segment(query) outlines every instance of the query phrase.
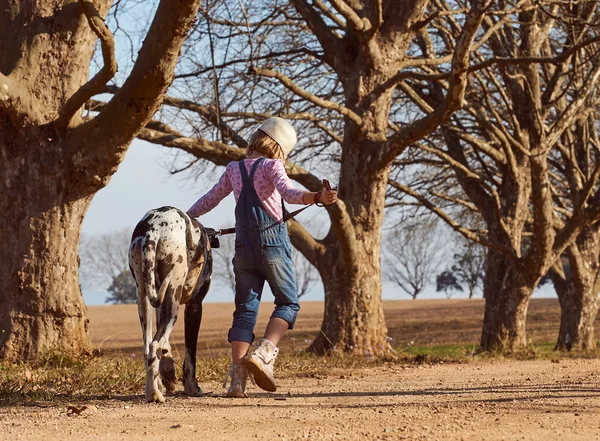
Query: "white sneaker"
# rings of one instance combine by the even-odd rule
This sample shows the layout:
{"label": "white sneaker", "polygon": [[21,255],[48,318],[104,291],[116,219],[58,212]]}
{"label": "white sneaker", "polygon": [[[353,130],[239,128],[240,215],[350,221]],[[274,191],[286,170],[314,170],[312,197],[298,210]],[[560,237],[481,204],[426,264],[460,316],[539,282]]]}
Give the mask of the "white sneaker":
{"label": "white sneaker", "polygon": [[237,365],[231,362],[230,368],[224,380],[223,384],[223,388],[227,387],[227,380],[231,377],[231,383],[225,397],[238,398],[247,398],[246,389],[246,384],[248,373],[246,366],[242,365]]}
{"label": "white sneaker", "polygon": [[273,372],[273,368],[275,360],[278,354],[279,350],[273,343],[266,339],[263,339],[258,341],[258,347],[247,357],[245,364],[249,373],[254,378],[254,383],[264,390],[271,392],[275,392],[277,388]]}

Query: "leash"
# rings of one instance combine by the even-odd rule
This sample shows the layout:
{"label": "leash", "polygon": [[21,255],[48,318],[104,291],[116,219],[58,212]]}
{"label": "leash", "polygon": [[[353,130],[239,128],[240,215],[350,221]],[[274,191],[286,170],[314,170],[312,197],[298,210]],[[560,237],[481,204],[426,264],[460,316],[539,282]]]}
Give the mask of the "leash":
{"label": "leash", "polygon": [[[214,238],[218,244],[218,237],[221,236],[235,233],[235,227],[233,228],[229,228],[218,230],[210,229],[213,230],[209,233],[209,237],[211,237],[211,242]],[[320,207],[324,207],[325,205],[317,203],[313,203],[294,211],[289,213],[285,216],[283,221],[284,223],[291,219],[295,217],[308,208],[314,205]],[[332,188],[328,180],[324,178],[322,182],[325,190],[337,190],[338,187]],[[218,248],[218,245],[217,246],[213,246],[213,248]]]}

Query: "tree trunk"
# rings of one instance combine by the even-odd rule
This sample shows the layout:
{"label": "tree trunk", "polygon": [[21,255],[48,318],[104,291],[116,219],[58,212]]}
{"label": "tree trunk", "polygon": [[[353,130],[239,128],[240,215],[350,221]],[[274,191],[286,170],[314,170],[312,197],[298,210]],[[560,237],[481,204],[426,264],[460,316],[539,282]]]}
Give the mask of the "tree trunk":
{"label": "tree trunk", "polygon": [[[3,155],[0,167],[0,194],[9,196],[0,198],[0,221],[3,227],[0,231],[0,261],[4,263],[0,267],[0,302],[3,306],[0,310],[0,358],[23,359],[34,358],[52,350],[82,353],[90,348],[85,306],[78,280],[79,262],[77,248],[80,237],[80,227],[92,197],[68,199],[69,189],[63,187],[68,177],[62,168],[60,139],[49,144],[47,136],[30,137],[16,141],[7,139],[12,131],[0,131],[0,151]],[[11,148],[25,142],[45,144],[44,150],[48,155],[44,161],[37,161],[30,156],[40,155],[33,149],[21,149],[21,155]],[[5,155],[12,149],[14,156]]]}
{"label": "tree trunk", "polygon": [[[321,269],[325,291],[325,310],[321,329],[310,350],[321,355],[330,353],[335,349],[360,355],[384,355],[389,349],[389,345],[386,339],[387,333],[381,298],[381,282],[379,270],[379,265],[363,265],[359,268],[347,266],[342,262],[325,258],[330,261],[329,271],[326,265]],[[360,257],[368,259],[368,252],[363,248],[360,253]]]}
{"label": "tree trunk", "polygon": [[600,231],[594,226],[581,234],[573,245],[567,249],[566,253],[562,258],[563,272],[551,271],[551,278],[559,299],[561,310],[561,319],[558,338],[555,349],[562,350],[591,351],[596,349],[594,334],[594,324],[600,305],[599,259],[600,255]]}
{"label": "tree trunk", "polygon": [[597,289],[583,291],[577,290],[574,283],[557,283],[553,281],[556,290],[558,295],[561,308],[561,318],[558,338],[555,349],[559,350],[592,351],[596,349],[596,344],[594,334],[594,322],[596,318],[600,304]]}
{"label": "tree trunk", "polygon": [[467,298],[472,299],[474,294],[475,290],[476,287],[472,285],[469,285],[469,297]]}
{"label": "tree trunk", "polygon": [[[0,220],[0,263],[0,357],[12,359],[34,358],[52,350],[81,353],[90,349],[85,306],[78,280],[78,246],[82,221],[92,196],[74,197],[83,185],[79,182],[70,182],[72,146],[53,124],[65,103],[87,80],[96,37],[89,27],[80,4],[55,1],[41,2],[0,2],[0,7],[4,12],[0,24],[0,54],[0,75],[11,75],[14,81],[2,87],[4,92],[20,97],[7,100],[4,109],[0,106]],[[95,2],[102,16],[107,12],[110,1]]]}
{"label": "tree trunk", "polygon": [[485,309],[480,347],[481,351],[494,351],[499,350],[509,352],[517,352],[525,350],[527,345],[526,332],[526,321],[527,311],[533,288],[523,282],[523,276],[506,258],[502,253],[491,248],[488,255],[486,275],[484,286]]}
{"label": "tree trunk", "polygon": [[[113,37],[102,21],[112,2],[108,0],[79,2],[23,0],[19,1],[0,0],[0,157],[0,263],[0,357],[13,359],[34,358],[51,350],[78,352],[89,350],[86,310],[78,280],[78,246],[82,221],[93,195],[106,185],[122,160],[130,142],[156,111],[173,77],[173,71],[184,39],[196,16],[199,0],[161,1],[131,73],[120,91],[93,119],[83,120],[80,115],[83,104],[94,95],[101,92],[116,70]],[[101,42],[104,67],[87,83],[95,43],[99,38]]]}
{"label": "tree trunk", "polygon": [[[390,346],[386,339],[387,333],[381,297],[381,237],[386,189],[390,167],[382,167],[377,151],[378,127],[387,123],[389,96],[385,96],[374,113],[373,120],[366,120],[362,128],[349,123],[346,127],[339,186],[339,194],[344,203],[342,218],[332,218],[332,230],[325,240],[327,251],[317,265],[325,285],[325,313],[321,330],[310,350],[320,354],[327,353],[336,346],[341,350],[362,354],[372,354],[383,355],[389,351]],[[380,112],[385,113],[385,120]]]}

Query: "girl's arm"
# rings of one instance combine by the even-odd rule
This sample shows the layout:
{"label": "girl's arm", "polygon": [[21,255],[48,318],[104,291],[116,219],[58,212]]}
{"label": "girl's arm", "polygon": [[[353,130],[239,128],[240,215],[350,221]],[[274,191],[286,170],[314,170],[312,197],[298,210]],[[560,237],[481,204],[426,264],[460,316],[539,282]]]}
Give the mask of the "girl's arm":
{"label": "girl's arm", "polygon": [[227,169],[220,178],[217,184],[214,185],[211,190],[199,199],[187,212],[190,217],[195,218],[207,213],[218,205],[220,201],[226,197],[232,190],[232,186],[228,176]]}
{"label": "girl's arm", "polygon": [[[273,162],[273,166],[271,176],[272,181],[278,191],[286,202],[292,204],[312,204],[316,202],[320,202],[326,205],[329,205],[337,201],[337,192],[333,190],[324,190],[320,192],[307,192],[296,189],[286,172],[282,161],[277,160]],[[318,194],[319,196],[318,200],[314,199]]]}

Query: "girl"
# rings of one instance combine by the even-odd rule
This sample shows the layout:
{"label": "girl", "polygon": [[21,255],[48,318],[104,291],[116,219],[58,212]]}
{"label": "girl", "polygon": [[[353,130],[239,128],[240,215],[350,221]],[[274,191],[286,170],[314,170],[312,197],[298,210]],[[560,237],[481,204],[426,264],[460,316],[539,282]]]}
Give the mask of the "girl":
{"label": "girl", "polygon": [[[300,191],[294,187],[286,173],[283,162],[295,146],[297,139],[293,127],[282,118],[273,117],[266,120],[253,135],[244,160],[230,163],[216,185],[187,211],[190,217],[197,217],[206,213],[218,205],[220,201],[233,190],[237,204],[235,210],[236,224],[235,254],[233,261],[235,277],[235,311],[228,339],[232,346],[232,362],[224,383],[224,388],[230,376],[231,383],[227,393],[228,397],[246,398],[246,380],[249,372],[258,386],[267,391],[276,391],[276,385],[273,373],[273,365],[279,351],[277,345],[287,330],[293,328],[299,309],[295,277],[291,259],[291,246],[285,222],[285,212],[282,199],[291,204],[305,204],[320,203],[328,205],[337,202],[337,191],[324,189],[318,193]],[[255,337],[253,332],[265,280],[269,285],[275,297],[275,307],[265,331],[264,338],[258,341],[257,348],[246,358],[246,354]]]}

